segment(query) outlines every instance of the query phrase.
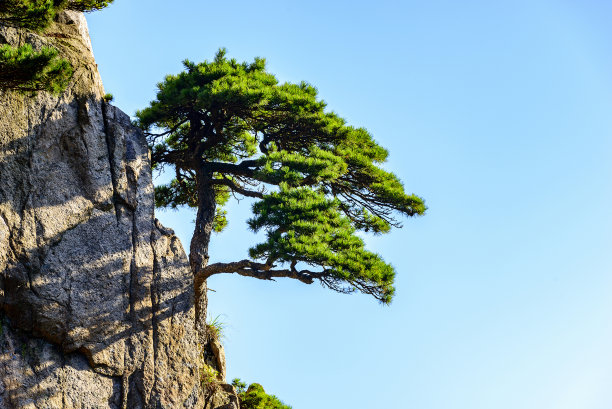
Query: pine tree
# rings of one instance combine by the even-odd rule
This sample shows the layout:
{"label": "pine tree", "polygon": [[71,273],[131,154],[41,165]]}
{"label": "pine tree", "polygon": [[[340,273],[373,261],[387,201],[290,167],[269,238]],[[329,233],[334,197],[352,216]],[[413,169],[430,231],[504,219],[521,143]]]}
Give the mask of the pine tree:
{"label": "pine tree", "polygon": [[[0,88],[31,92],[44,90],[57,94],[63,90],[68,84],[73,72],[73,68],[67,60],[59,58],[57,50],[46,47],[38,51],[33,50],[28,44],[17,47],[6,45],[0,46]],[[57,13],[65,9],[80,11],[92,11],[101,9],[109,5],[114,0],[3,0],[0,4],[0,23],[39,32],[43,31],[51,24]]]}
{"label": "pine tree", "polygon": [[[197,286],[213,274],[232,273],[268,280],[280,277],[289,277],[309,284],[318,281],[324,286],[343,293],[358,291],[371,295],[382,303],[389,303],[394,293],[394,269],[377,254],[368,251],[357,232],[387,233],[391,227],[400,227],[396,215],[412,216],[424,214],[426,208],[422,199],[406,193],[398,177],[379,166],[387,160],[388,152],[376,143],[368,131],[347,125],[341,117],[326,110],[326,103],[317,98],[317,90],[307,83],[280,83],[265,67],[265,60],[257,58],[251,63],[241,63],[227,57],[223,48],[211,62],[196,63],[184,61],[185,71],[177,75],[169,75],[158,86],[157,98],[148,107],[137,113],[139,125],[145,130],[152,152],[152,160],[155,168],[171,167],[175,176],[170,183],[156,188],[155,197],[157,206],[173,208],[184,205],[197,208],[194,233],[191,242],[189,258]],[[250,258],[234,262],[209,264],[208,248],[212,231],[221,231],[227,222],[223,206],[231,196],[256,198],[248,225],[254,231],[265,230],[266,240],[249,249]]]}

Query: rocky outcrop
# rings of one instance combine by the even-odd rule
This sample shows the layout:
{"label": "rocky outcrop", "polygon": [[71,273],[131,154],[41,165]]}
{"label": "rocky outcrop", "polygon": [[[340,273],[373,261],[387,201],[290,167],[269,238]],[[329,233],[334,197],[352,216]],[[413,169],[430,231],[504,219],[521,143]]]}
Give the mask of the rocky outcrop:
{"label": "rocky outcrop", "polygon": [[0,408],[203,408],[206,396],[200,383],[201,351],[194,328],[194,305],[193,280],[183,248],[172,232],[155,222],[150,160],[144,136],[121,111],[103,101],[104,92],[92,52],[85,20],[81,13],[63,12],[52,27],[43,34],[27,33],[10,27],[0,27],[0,43],[51,45],[73,64],[75,72],[71,86],[58,98],[42,92],[32,96],[0,90],[0,305],[3,317],[0,335]]}

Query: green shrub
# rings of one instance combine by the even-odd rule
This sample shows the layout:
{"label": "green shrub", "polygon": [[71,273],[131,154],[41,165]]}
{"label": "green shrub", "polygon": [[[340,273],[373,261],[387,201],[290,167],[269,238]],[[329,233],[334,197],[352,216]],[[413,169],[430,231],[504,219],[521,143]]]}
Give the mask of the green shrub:
{"label": "green shrub", "polygon": [[236,389],[240,402],[241,409],[291,409],[291,406],[286,405],[279,399],[276,396],[267,394],[261,385],[257,383],[251,384],[245,392],[246,383],[242,382],[238,377],[232,381],[232,384]]}
{"label": "green shrub", "polygon": [[226,324],[220,320],[220,316],[216,316],[215,318],[209,320],[206,325],[206,330],[209,337],[214,340],[221,340],[224,336],[224,331],[226,327]]}
{"label": "green shrub", "polygon": [[202,389],[206,390],[207,394],[210,395],[215,394],[219,387],[219,372],[215,370],[215,369],[208,365],[204,364],[200,371],[200,381]]}

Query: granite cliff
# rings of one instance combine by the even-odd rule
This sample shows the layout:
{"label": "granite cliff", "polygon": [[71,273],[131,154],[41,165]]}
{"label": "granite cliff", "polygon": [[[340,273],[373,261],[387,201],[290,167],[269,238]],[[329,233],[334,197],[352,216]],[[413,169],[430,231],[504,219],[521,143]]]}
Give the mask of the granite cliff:
{"label": "granite cliff", "polygon": [[172,231],[161,226],[154,218],[153,187],[148,149],[143,134],[132,125],[128,116],[103,100],[104,91],[93,55],[84,16],[77,12],[62,12],[52,27],[40,35],[0,25],[0,44],[31,44],[36,48],[50,44],[71,62],[76,71],[70,86],[58,97],[43,92],[30,96],[0,89],[0,408],[237,408],[231,387],[221,383],[214,396],[201,385],[201,369],[208,349],[218,356],[212,363],[223,361],[217,346],[203,345],[195,333],[193,279],[185,252]]}

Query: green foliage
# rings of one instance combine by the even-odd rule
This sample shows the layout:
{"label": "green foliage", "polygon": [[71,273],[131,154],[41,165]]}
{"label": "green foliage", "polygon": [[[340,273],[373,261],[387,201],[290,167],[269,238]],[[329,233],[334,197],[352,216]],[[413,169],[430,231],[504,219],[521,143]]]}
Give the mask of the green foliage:
{"label": "green foliage", "polygon": [[237,394],[241,394],[245,392],[246,392],[247,386],[248,385],[239,378],[234,378],[232,381],[232,385],[235,389],[237,393]]}
{"label": "green foliage", "polygon": [[[350,126],[340,116],[326,110],[326,103],[318,98],[316,88],[307,83],[281,83],[265,69],[265,60],[257,57],[251,64],[226,58],[226,51],[221,48],[213,61],[200,63],[184,61],[185,71],[176,75],[169,75],[159,84],[156,98],[149,107],[138,112],[138,124],[147,132],[154,165],[158,168],[168,165],[173,167],[176,177],[169,184],[156,188],[156,205],[164,207],[201,206],[202,193],[214,189],[218,212],[231,195],[257,198],[249,225],[254,231],[265,229],[267,240],[250,249],[250,256],[271,268],[279,263],[288,264],[293,275],[298,266],[314,266],[318,271],[302,270],[304,276],[317,279],[325,286],[341,292],[363,291],[384,303],[390,302],[393,292],[394,269],[377,255],[366,250],[356,231],[385,233],[400,225],[396,215],[412,216],[424,214],[426,208],[422,199],[415,195],[406,193],[399,178],[381,167],[388,155],[367,130]],[[215,230],[221,230],[222,224],[215,224]]]}
{"label": "green foliage", "polygon": [[[58,57],[57,51],[49,48],[44,48],[39,51],[33,51],[30,45],[15,47],[5,45],[0,48],[0,88],[31,92],[46,90],[57,95],[67,86],[74,70],[69,62]],[[48,27],[59,12],[65,9],[84,11],[98,10],[107,6],[114,1],[88,0],[1,0],[0,5],[0,23],[37,31],[42,31]]]}
{"label": "green foliage", "polygon": [[[281,183],[279,191],[266,195],[264,199],[253,205],[254,218],[248,221],[250,228],[257,232],[263,228],[267,234],[267,241],[249,249],[250,257],[257,259],[271,259],[281,262],[302,262],[314,265],[325,266],[325,275],[319,279],[328,287],[340,292],[350,292],[357,290],[373,295],[383,303],[389,303],[394,293],[393,282],[395,272],[393,268],[384,262],[381,257],[366,250],[362,239],[357,236],[350,219],[341,213],[341,200],[328,198],[321,192],[302,187],[293,188]],[[345,283],[351,285],[346,288]]]}
{"label": "green foliage", "polygon": [[114,0],[72,0],[67,3],[66,8],[72,10],[87,12],[93,11],[100,10],[112,4]]}
{"label": "green foliage", "polygon": [[206,329],[209,336],[216,340],[222,339],[224,335],[224,331],[226,327],[226,324],[220,320],[220,316],[216,316],[216,317],[210,320],[206,324]]}
{"label": "green foliage", "polygon": [[200,369],[200,383],[202,388],[210,395],[216,392],[219,386],[219,373],[213,368],[208,365],[204,364]]}
{"label": "green foliage", "polygon": [[115,0],[3,0],[0,4],[0,22],[36,31],[41,31],[48,27],[59,12],[65,9],[80,11],[92,11],[99,10],[111,4]]}
{"label": "green foliage", "polygon": [[[247,390],[238,393],[241,409],[291,409],[291,406],[286,405],[274,395],[268,395],[260,384],[254,383],[249,386]],[[238,379],[233,381],[238,381],[240,386],[247,386]]]}
{"label": "green foliage", "polygon": [[112,102],[114,99],[114,98],[113,94],[109,93],[107,93],[103,96],[103,100],[108,103]]}
{"label": "green foliage", "polygon": [[[195,182],[192,178],[185,178],[181,177],[173,180],[168,184],[155,187],[155,203],[157,207],[176,209],[180,206],[198,207],[197,196]],[[215,212],[213,231],[220,232],[228,225],[227,212],[222,208],[230,198],[230,191],[226,187],[220,186],[215,186],[215,197],[217,205]],[[153,161],[153,169],[159,167],[160,163]]]}
{"label": "green foliage", "polygon": [[47,27],[52,21],[58,11],[65,6],[65,1],[43,0],[5,0],[0,3],[0,22],[32,30],[39,31]]}
{"label": "green foliage", "polygon": [[49,48],[43,48],[39,51],[34,51],[31,45],[27,44],[19,47],[12,47],[8,45],[0,46],[0,88],[24,91],[36,91],[45,90],[57,94],[65,88],[72,76],[73,70],[71,66],[66,60],[59,58],[57,50]]}

